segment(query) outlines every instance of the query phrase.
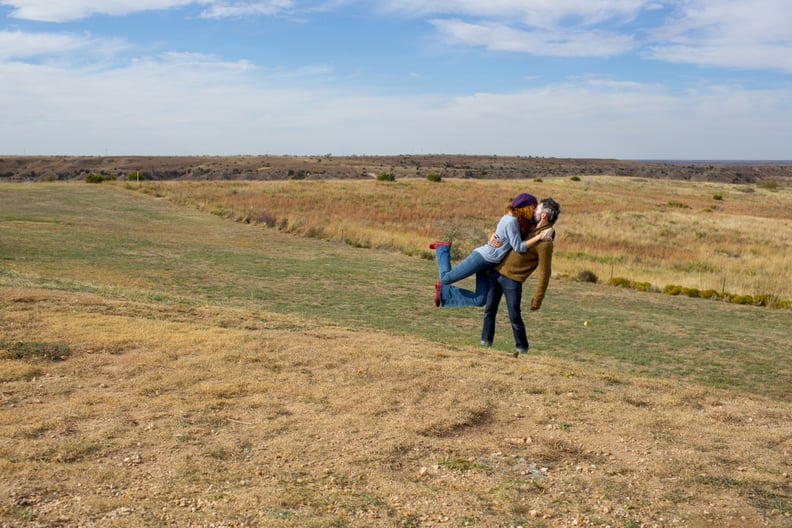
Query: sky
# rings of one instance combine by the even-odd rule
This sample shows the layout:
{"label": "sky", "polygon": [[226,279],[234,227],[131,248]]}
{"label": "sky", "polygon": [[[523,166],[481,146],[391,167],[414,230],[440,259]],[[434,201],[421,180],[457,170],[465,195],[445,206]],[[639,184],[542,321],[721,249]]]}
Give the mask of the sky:
{"label": "sky", "polygon": [[0,0],[0,155],[362,155],[451,154],[663,160],[792,160],[792,0]]}

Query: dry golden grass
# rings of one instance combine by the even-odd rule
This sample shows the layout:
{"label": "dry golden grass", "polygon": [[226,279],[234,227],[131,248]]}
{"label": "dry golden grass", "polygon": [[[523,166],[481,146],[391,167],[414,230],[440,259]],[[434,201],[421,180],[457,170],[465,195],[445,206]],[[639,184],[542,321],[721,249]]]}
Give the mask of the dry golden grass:
{"label": "dry golden grass", "polygon": [[409,337],[321,324],[297,317],[225,307],[133,302],[87,294],[9,287],[0,289],[2,343],[69,344],[69,355],[59,362],[37,358],[1,359],[2,401],[0,412],[0,525],[5,526],[538,526],[710,526],[715,527],[790,526],[791,402],[591,369],[581,372],[580,365],[541,356],[522,362],[469,347],[453,347]]}
{"label": "dry golden grass", "polygon": [[667,285],[753,296],[766,295],[792,301],[792,282],[788,280],[792,262],[792,191],[789,187],[767,188],[760,185],[734,185],[718,183],[650,180],[603,176],[574,181],[568,178],[549,178],[543,181],[515,180],[446,180],[438,184],[419,179],[403,179],[393,183],[369,181],[161,182],[144,184],[142,190],[241,221],[264,223],[300,235],[346,242],[355,246],[389,248],[430,257],[426,242],[438,238],[453,238],[459,258],[485,241],[511,197],[522,191],[555,198],[563,205],[558,227],[560,243],[554,259],[554,273],[574,277],[587,269],[604,281],[615,276],[648,283],[661,290]]}

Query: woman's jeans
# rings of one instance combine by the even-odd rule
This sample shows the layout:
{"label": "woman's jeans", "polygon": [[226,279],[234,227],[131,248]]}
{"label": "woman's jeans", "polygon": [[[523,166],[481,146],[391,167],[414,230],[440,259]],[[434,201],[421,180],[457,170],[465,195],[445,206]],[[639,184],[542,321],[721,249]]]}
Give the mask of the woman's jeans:
{"label": "woman's jeans", "polygon": [[436,254],[440,281],[444,284],[451,284],[481,271],[489,269],[493,264],[489,262],[477,251],[472,251],[469,256],[452,268],[450,256],[450,246],[446,245],[441,245],[436,250]]}
{"label": "woman's jeans", "polygon": [[492,343],[494,338],[496,317],[499,303],[504,294],[514,337],[516,349],[523,351],[527,351],[529,347],[526,330],[521,314],[521,306],[522,284],[502,275],[495,270],[491,270],[489,276],[489,287],[484,314],[481,342]]}
{"label": "woman's jeans", "polygon": [[[437,247],[436,252],[440,280],[443,285],[441,291],[441,306],[482,306],[486,303],[487,292],[489,288],[489,269],[494,265],[486,260],[478,252],[474,251],[465,259],[452,269],[450,255],[450,246],[446,245]],[[474,274],[476,275],[476,292],[449,285]]]}

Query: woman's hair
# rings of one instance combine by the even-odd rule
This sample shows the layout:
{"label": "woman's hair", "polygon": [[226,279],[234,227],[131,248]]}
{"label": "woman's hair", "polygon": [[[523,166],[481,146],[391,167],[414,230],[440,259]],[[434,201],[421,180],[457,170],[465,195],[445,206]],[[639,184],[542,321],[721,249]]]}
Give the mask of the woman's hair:
{"label": "woman's hair", "polygon": [[510,213],[517,218],[520,228],[521,237],[525,238],[529,232],[533,230],[537,225],[533,215],[536,208],[535,204],[516,209],[510,205],[505,208],[504,213]]}

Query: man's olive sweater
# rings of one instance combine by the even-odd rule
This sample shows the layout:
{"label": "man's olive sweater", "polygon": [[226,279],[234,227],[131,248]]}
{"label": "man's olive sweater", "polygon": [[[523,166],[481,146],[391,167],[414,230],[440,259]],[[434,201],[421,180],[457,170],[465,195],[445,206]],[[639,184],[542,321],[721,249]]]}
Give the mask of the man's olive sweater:
{"label": "man's olive sweater", "polygon": [[[506,256],[495,268],[500,274],[513,280],[522,283],[538,268],[536,289],[531,303],[532,307],[540,307],[545,295],[551,274],[551,268],[553,248],[553,240],[540,242],[523,253],[519,253],[511,250]],[[524,239],[528,240],[540,232],[550,228],[550,224],[534,230]]]}

